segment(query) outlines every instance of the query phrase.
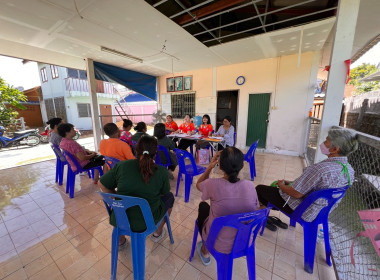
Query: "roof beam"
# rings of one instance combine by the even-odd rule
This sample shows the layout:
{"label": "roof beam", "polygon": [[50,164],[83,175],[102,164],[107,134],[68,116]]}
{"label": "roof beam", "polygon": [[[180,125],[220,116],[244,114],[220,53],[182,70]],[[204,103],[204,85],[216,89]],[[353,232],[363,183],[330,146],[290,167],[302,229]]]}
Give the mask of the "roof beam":
{"label": "roof beam", "polygon": [[[222,0],[204,7],[192,12],[193,15],[198,19],[213,13],[235,5],[245,1],[246,0]],[[175,20],[176,24],[182,25],[189,22],[193,20],[193,19],[194,18],[189,15],[184,15]]]}

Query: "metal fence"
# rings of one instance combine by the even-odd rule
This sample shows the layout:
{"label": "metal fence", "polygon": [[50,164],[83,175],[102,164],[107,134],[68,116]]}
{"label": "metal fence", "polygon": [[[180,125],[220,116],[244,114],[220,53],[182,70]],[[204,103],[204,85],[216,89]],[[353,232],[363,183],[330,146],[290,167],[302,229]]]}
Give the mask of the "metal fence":
{"label": "metal fence", "polygon": [[305,151],[305,158],[309,166],[310,165],[314,163],[314,162],[316,150],[318,143],[317,144],[320,127],[320,124],[321,120],[317,118],[311,117],[308,118],[308,119],[306,144]]}
{"label": "metal fence", "polygon": [[[380,138],[361,133],[359,133],[359,149],[348,157],[350,163],[355,171],[355,181],[335,210],[330,213],[329,220],[329,229],[332,252],[337,274],[339,279],[380,279],[380,259],[377,254],[371,241],[368,237],[358,237],[353,248],[353,255],[355,266],[352,264],[350,252],[351,246],[357,234],[365,230],[358,214],[357,210],[363,210],[380,208]],[[378,218],[380,219],[380,213]]]}

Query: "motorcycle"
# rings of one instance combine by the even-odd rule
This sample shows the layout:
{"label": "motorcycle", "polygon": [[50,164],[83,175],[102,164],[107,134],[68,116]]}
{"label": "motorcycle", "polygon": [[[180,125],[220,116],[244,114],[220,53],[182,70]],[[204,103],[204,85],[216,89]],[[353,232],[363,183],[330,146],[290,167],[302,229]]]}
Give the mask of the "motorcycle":
{"label": "motorcycle", "polygon": [[45,127],[44,132],[40,133],[40,139],[42,143],[48,143],[49,141],[50,130],[49,129],[49,125]]}
{"label": "motorcycle", "polygon": [[[45,127],[44,132],[40,133],[40,138],[42,143],[49,143],[50,130],[49,125]],[[76,131],[76,135],[73,137],[73,141],[74,140],[80,139],[79,138],[81,134],[79,130],[75,128],[73,129]]]}
{"label": "motorcycle", "polygon": [[40,136],[38,132],[38,129],[33,129],[21,131],[13,132],[13,137],[11,138],[3,136],[5,129],[3,126],[0,126],[0,149],[4,147],[18,146],[21,145],[36,146],[41,143],[40,142]]}

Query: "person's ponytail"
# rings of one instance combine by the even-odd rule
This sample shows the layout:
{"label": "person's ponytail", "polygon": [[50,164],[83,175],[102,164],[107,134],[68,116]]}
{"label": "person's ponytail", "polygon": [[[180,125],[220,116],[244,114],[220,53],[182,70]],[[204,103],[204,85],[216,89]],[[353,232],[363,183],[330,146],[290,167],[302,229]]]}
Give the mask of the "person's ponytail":
{"label": "person's ponytail", "polygon": [[157,152],[157,142],[156,138],[149,136],[142,136],[138,142],[136,146],[137,158],[139,161],[139,170],[142,175],[144,183],[147,184],[152,176],[153,176],[155,170],[157,170],[157,167],[154,161],[155,156]]}

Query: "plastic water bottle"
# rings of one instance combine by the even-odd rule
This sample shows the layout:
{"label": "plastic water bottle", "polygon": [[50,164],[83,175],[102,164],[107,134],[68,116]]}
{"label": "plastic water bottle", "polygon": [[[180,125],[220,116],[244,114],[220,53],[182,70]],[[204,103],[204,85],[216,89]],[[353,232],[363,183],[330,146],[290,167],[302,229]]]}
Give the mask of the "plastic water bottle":
{"label": "plastic water bottle", "polygon": [[320,228],[319,228],[317,236],[317,243],[323,243],[324,237],[324,232],[322,227]]}

